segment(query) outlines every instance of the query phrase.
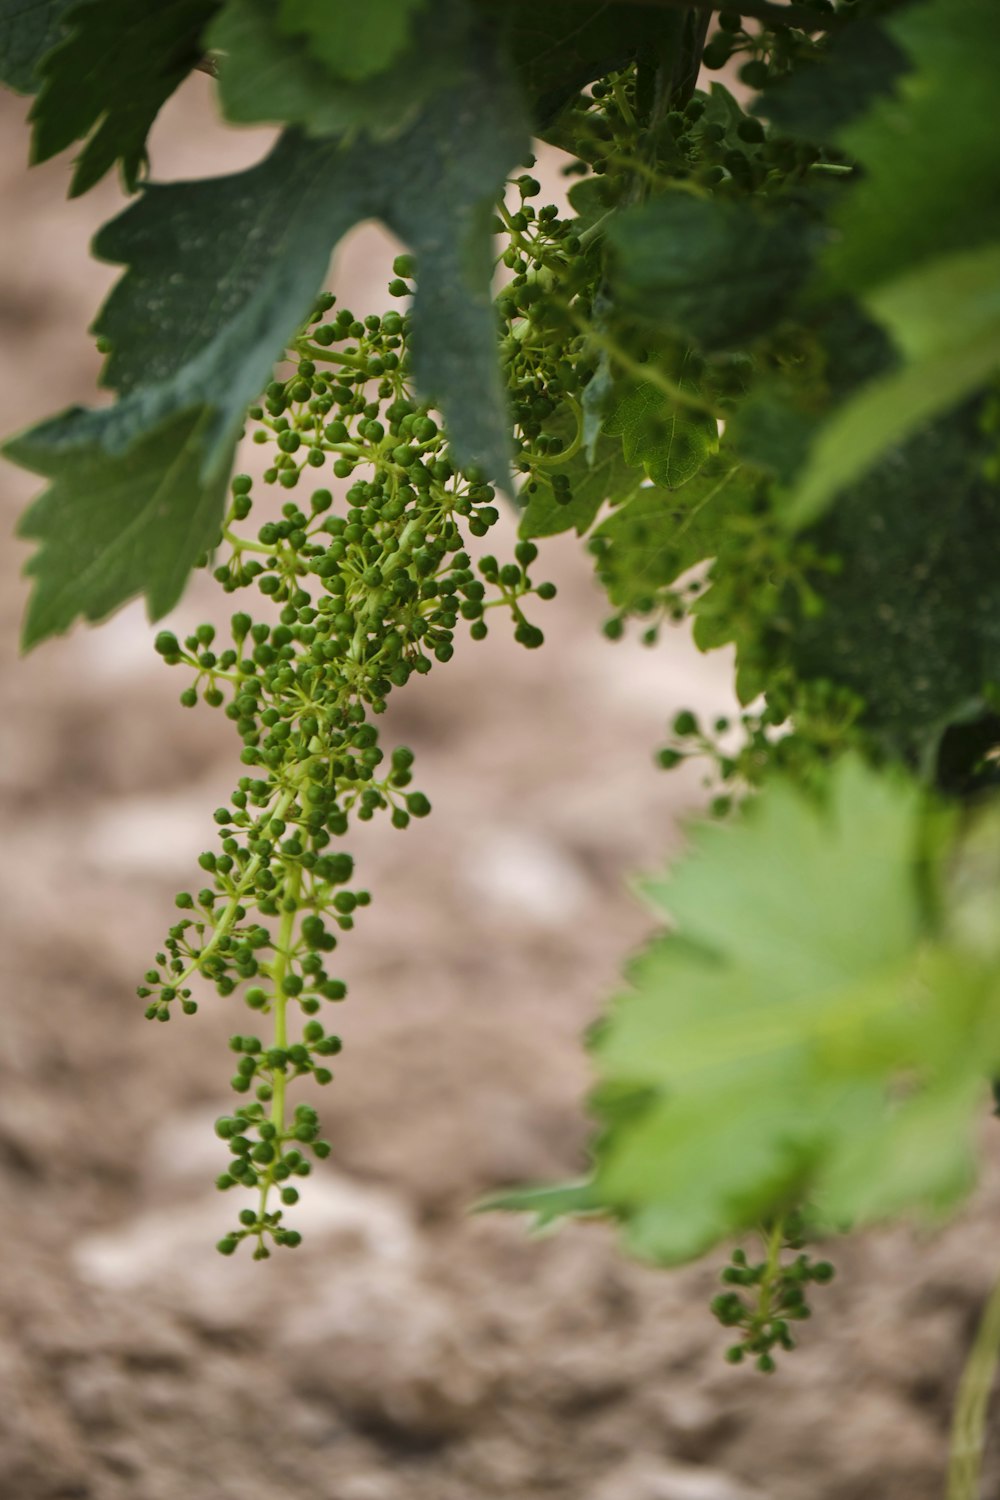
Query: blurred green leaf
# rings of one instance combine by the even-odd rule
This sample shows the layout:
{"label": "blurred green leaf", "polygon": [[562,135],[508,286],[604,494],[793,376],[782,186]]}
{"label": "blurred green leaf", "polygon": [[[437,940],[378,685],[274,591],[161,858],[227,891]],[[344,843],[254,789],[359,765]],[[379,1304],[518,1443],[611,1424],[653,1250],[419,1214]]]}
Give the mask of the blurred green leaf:
{"label": "blurred green leaf", "polygon": [[912,433],[986,383],[1000,368],[1000,243],[924,263],[914,272],[882,286],[866,299],[870,312],[886,329],[905,359],[900,369],[865,386],[831,415],[812,447],[806,467],[786,510],[792,525],[805,525],[823,512],[837,495],[884,453],[906,440]]}
{"label": "blurred green leaf", "polygon": [[[954,935],[938,927],[939,890],[954,825],[927,808],[921,789],[900,773],[877,772],[848,757],[833,766],[820,799],[787,782],[772,782],[734,825],[701,825],[690,850],[667,880],[647,882],[646,893],[675,929],[652,943],[631,967],[629,985],[592,1043],[599,1080],[594,1173],[583,1190],[588,1213],[601,1207],[620,1221],[632,1250],[661,1263],[694,1258],[717,1242],[803,1205],[820,1224],[844,1226],[906,1211],[932,1217],[956,1202],[972,1182],[974,1125],[987,1095],[986,1078],[1000,1060],[1000,969],[955,945]],[[560,1211],[560,1199],[542,1198],[548,1218]],[[507,1195],[513,1207],[531,1208],[531,1198]]]}
{"label": "blurred green leaf", "polygon": [[33,93],[40,85],[38,67],[43,58],[57,45],[64,35],[63,17],[76,0],[0,0],[0,81],[23,93]]}
{"label": "blurred green leaf", "polygon": [[354,81],[369,79],[382,73],[406,49],[411,37],[413,14],[426,0],[365,0],[361,6],[350,0],[278,0],[278,27],[284,33],[305,38],[312,54],[336,77]]}

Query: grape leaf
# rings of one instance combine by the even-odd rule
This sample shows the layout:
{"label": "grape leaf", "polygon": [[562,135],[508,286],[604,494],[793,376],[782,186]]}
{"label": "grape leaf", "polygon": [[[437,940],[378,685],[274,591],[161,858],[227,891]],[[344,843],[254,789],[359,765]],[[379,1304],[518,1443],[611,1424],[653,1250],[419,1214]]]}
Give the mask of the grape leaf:
{"label": "grape leaf", "polygon": [[38,67],[43,58],[58,44],[63,35],[63,17],[76,0],[0,0],[0,81],[23,93],[33,93],[39,85]]}
{"label": "grape leaf", "polygon": [[816,143],[834,141],[846,125],[870,108],[878,97],[889,92],[907,66],[907,56],[884,28],[865,16],[860,16],[831,37],[821,53],[811,60],[800,62],[794,70],[769,81],[752,112],[764,116],[782,134]]}
{"label": "grape leaf", "polygon": [[718,428],[716,420],[710,414],[698,412],[671,401],[653,383],[645,382],[626,392],[604,423],[604,433],[621,436],[624,459],[628,464],[642,467],[652,483],[672,489],[681,487],[694,477],[718,448]]}
{"label": "grape leaf", "polygon": [[[133,473],[134,449],[183,411],[206,409],[188,443],[201,449],[197,469],[210,495],[229,468],[246,406],[260,389],[321,285],[334,244],[356,221],[381,217],[416,253],[420,277],[413,315],[414,376],[426,398],[440,402],[457,455],[503,483],[508,473],[507,424],[495,353],[496,334],[490,287],[489,205],[525,145],[507,83],[490,54],[477,53],[450,91],[436,97],[410,129],[392,144],[313,142],[289,131],[259,166],[225,178],[147,188],[140,200],[99,234],[97,255],[129,265],[95,326],[113,348],[103,379],[123,396],[115,406],[88,415],[70,411],[13,444],[12,456],[28,455],[36,472],[59,472],[60,506],[43,497],[29,513],[27,532],[53,547],[53,527],[74,494],[83,514],[92,493],[88,476],[100,469],[116,497],[127,493],[113,476]],[[37,563],[38,592],[28,644],[40,639],[53,617],[69,623],[67,600],[74,597],[74,578],[59,576],[57,545],[51,563]],[[76,611],[89,618],[122,602],[141,586],[134,574],[112,569],[115,584],[94,581],[94,567],[76,589]],[[178,526],[174,579],[192,559],[185,527]],[[163,613],[165,590],[157,588],[149,596],[153,614]],[[150,579],[168,562],[149,557]],[[75,493],[71,454],[79,466],[80,486]],[[147,468],[162,447],[143,449]]]}
{"label": "grape leaf", "polygon": [[760,482],[751,470],[734,462],[728,453],[711,460],[697,477],[679,493],[645,487],[601,524],[594,537],[602,543],[597,570],[613,604],[620,608],[630,608],[676,582],[679,576],[697,563],[714,555],[734,516],[744,513],[752,503]]}
{"label": "grape leaf", "polygon": [[1000,593],[992,541],[1000,525],[1000,491],[982,476],[982,467],[996,439],[981,432],[979,403],[974,402],[922,429],[904,446],[890,451],[859,481],[843,491],[837,505],[809,534],[810,542],[841,561],[838,571],[813,578],[813,587],[826,606],[818,617],[800,620],[791,643],[793,665],[800,677],[828,678],[853,690],[867,702],[865,721],[894,753],[928,765],[946,724],[982,705],[986,686],[1000,681]]}
{"label": "grape leaf", "polygon": [[617,503],[629,498],[642,483],[642,472],[624,461],[619,441],[599,437],[592,463],[580,450],[557,470],[570,480],[570,499],[560,502],[548,478],[534,478],[522,489],[520,497],[525,503],[518,534],[525,538],[551,536],[574,528],[581,537],[588,531],[605,500]]}
{"label": "grape leaf", "polygon": [[476,0],[481,10],[498,18],[501,31],[539,125],[544,128],[579,90],[590,82],[651,53],[664,36],[673,19],[651,11],[647,4],[609,3],[605,0],[547,0],[541,5],[532,0]]}
{"label": "grape leaf", "polygon": [[774,326],[790,306],[809,272],[818,231],[793,210],[766,216],[748,204],[712,201],[676,192],[620,213],[608,227],[607,238],[612,250],[610,278],[619,309],[641,321],[676,330],[708,350],[733,348]]}
{"label": "grape leaf", "polygon": [[[647,893],[676,929],[654,941],[632,966],[629,986],[592,1042],[600,1083],[593,1105],[603,1126],[596,1142],[593,1177],[582,1189],[587,1212],[602,1207],[620,1221],[633,1251],[665,1264],[692,1259],[716,1243],[804,1202],[822,1224],[850,1225],[905,1210],[933,1216],[956,1202],[972,1182],[972,1130],[986,1093],[985,1076],[1000,1060],[1000,976],[995,963],[963,949],[933,925],[952,824],[927,808],[916,783],[847,758],[834,766],[819,802],[788,782],[773,782],[732,826],[703,825],[670,880],[649,882]],[[552,1196],[541,1204],[551,1218],[562,1205]]]}
{"label": "grape leaf", "polygon": [[394,135],[413,122],[421,107],[438,90],[447,90],[466,65],[469,15],[461,0],[442,0],[414,16],[411,44],[375,76],[336,76],[312,50],[306,37],[287,34],[271,0],[227,0],[206,39],[220,54],[218,77],[219,94],[225,116],[236,124],[281,123],[299,125],[314,135],[334,135],[360,129],[380,138]]}
{"label": "grape leaf", "polygon": [[825,262],[832,278],[852,294],[907,271],[932,256],[972,249],[1000,238],[1000,155],[996,147],[996,64],[1000,56],[1000,8],[980,0],[929,0],[907,8],[884,23],[913,66],[898,81],[893,98],[877,100],[871,110],[840,133],[840,145],[864,166],[863,178],[846,198],[837,220],[842,234],[831,246]]}
{"label": "grape leaf", "polygon": [[76,410],[39,427],[7,445],[7,456],[53,481],[48,491],[22,516],[18,534],[44,543],[27,568],[36,581],[25,621],[23,639],[25,647],[68,628],[79,615],[96,622],[138,592],[146,591],[152,617],[163,615],[175,604],[198,556],[215,545],[228,471],[202,474],[204,431],[213,419],[212,409],[202,406],[169,417],[120,455],[106,452],[98,413]]}
{"label": "grape leaf", "polygon": [[278,23],[281,32],[306,37],[311,52],[336,77],[354,81],[365,80],[382,73],[406,48],[410,38],[413,11],[424,4],[426,0],[367,0],[360,6],[350,0],[280,0]]}
{"label": "grape leaf", "polygon": [[39,65],[41,87],[29,118],[33,123],[32,158],[36,163],[50,158],[80,139],[86,142],[76,165],[69,196],[77,196],[88,190],[120,159],[127,188],[134,190],[146,163],[146,137],[161,107],[199,60],[202,32],[218,6],[218,0],[162,0],[154,6],[136,6],[133,0],[84,0],[67,12],[67,36]]}
{"label": "grape leaf", "polygon": [[867,306],[893,339],[905,362],[884,379],[868,384],[834,412],[821,431],[811,451],[808,464],[788,504],[789,519],[798,526],[819,516],[839,493],[880,457],[944,410],[986,383],[1000,367],[1000,244],[989,245],[922,263],[914,272],[882,286],[867,298]]}

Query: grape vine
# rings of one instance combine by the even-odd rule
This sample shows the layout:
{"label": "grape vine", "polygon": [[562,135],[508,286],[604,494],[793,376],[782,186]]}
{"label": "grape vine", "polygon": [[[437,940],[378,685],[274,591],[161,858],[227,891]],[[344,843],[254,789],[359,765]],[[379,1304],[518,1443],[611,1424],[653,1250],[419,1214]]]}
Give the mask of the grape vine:
{"label": "grape vine", "polygon": [[[397,829],[430,812],[407,746],[381,747],[378,722],[392,691],[452,656],[457,630],[482,640],[498,610],[525,648],[542,644],[536,606],[556,593],[537,570],[546,537],[575,531],[592,560],[610,641],[687,624],[699,649],[734,652],[737,711],[708,723],[682,707],[655,757],[665,771],[697,758],[713,795],[686,857],[645,889],[661,926],[592,1035],[597,1130],[581,1182],[506,1192],[492,1204],[549,1221],[571,1213],[613,1218],[632,1252],[667,1266],[737,1243],[712,1310],[731,1336],[728,1358],[770,1372],[833,1268],[806,1245],[893,1215],[935,1220],[963,1199],[975,1177],[972,1137],[1000,1068],[996,767],[1000,758],[1000,602],[991,545],[1000,517],[996,430],[1000,334],[1000,160],[993,125],[1000,14],[987,0],[754,0],[722,8],[665,0],[408,0],[383,33],[344,51],[332,12],[250,0],[203,0],[122,29],[119,0],[23,8],[0,0],[0,78],[38,96],[31,112],[37,160],[81,143],[71,192],[84,191],[116,162],[139,199],[97,237],[96,252],[126,269],[96,322],[114,404],[59,414],[9,442],[6,452],[49,483],[20,526],[36,544],[26,646],[145,593],[154,619],[171,610],[195,565],[260,608],[234,612],[225,642],[206,624],[182,641],[163,629],[156,650],[188,677],[180,701],[221,708],[241,737],[244,775],[215,818],[219,836],[139,990],[151,1020],[195,1010],[202,982],[248,1006],[256,1029],[233,1035],[235,1107],[216,1123],[231,1157],[218,1186],[255,1193],[218,1249],[296,1247],[297,1183],[329,1152],[315,1107],[292,1086],[328,1085],[341,1044],[326,1016],[346,995],[333,955],[369,902],[345,845],[352,822],[386,814]],[[279,123],[278,144],[248,172],[191,183],[145,183],[147,129],[173,87],[200,68],[230,123]],[[322,289],[332,248],[353,224],[374,216],[405,242],[388,289],[400,309],[358,319]],[[960,1399],[951,1500],[972,1500],[981,1452],[987,1366],[996,1349],[995,1303]],[[251,478],[231,471],[245,433],[269,450],[263,483],[290,496],[263,521]],[[476,549],[512,498],[521,515],[512,559]]]}

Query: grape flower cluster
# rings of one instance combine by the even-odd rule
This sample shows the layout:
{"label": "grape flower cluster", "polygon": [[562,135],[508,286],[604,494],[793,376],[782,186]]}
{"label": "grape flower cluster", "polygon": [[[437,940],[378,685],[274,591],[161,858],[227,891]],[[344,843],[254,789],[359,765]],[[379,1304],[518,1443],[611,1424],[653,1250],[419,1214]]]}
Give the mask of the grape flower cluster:
{"label": "grape flower cluster", "polygon": [[[201,855],[204,888],[177,894],[178,918],[138,991],[152,1020],[195,1011],[194,980],[209,980],[223,997],[239,989],[258,1027],[231,1037],[237,1106],[215,1123],[230,1155],[217,1187],[253,1189],[257,1197],[217,1246],[226,1255],[249,1239],[255,1259],[267,1258],[270,1245],[295,1247],[302,1236],[284,1222],[284,1210],[298,1201],[298,1183],[329,1150],[314,1105],[288,1098],[294,1081],[328,1085],[341,1042],[323,1017],[347,992],[331,967],[338,942],[371,898],[355,881],[353,857],[341,847],[351,822],[387,813],[396,829],[430,813],[429,799],[413,786],[413,753],[404,745],[382,750],[377,722],[392,690],[453,656],[456,631],[465,624],[474,640],[485,638],[492,610],[511,616],[516,640],[532,649],[544,639],[522,608],[529,597],[552,599],[555,585],[532,580],[535,544],[518,542],[513,560],[469,556],[466,537],[483,538],[499,518],[494,489],[476,474],[462,471],[430,410],[413,399],[408,373],[408,315],[393,312],[360,320],[325,294],[293,351],[294,372],[268,386],[261,404],[250,409],[254,440],[276,446],[264,481],[299,494],[283,503],[280,518],[247,529],[253,506],[251,477],[235,476],[213,575],[227,593],[254,591],[270,603],[272,618],[256,620],[245,610],[233,614],[228,642],[205,623],[182,642],[170,630],[159,633],[155,647],[166,662],[194,674],[180,701],[221,707],[241,737],[244,772],[226,805],[215,811],[220,846]],[[351,480],[342,506],[326,486],[298,499],[312,475],[331,462],[337,480]],[[409,257],[398,257],[392,292],[408,292]]]}

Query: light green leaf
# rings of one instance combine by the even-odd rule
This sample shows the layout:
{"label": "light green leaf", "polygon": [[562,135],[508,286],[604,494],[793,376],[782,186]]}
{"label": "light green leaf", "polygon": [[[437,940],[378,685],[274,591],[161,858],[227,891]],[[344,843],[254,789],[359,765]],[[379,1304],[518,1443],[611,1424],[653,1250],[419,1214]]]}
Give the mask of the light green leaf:
{"label": "light green leaf", "polygon": [[354,81],[369,79],[383,72],[405,49],[410,39],[413,14],[426,0],[366,0],[360,5],[354,0],[279,0],[278,27],[286,34],[305,37],[312,54],[336,77]]}
{"label": "light green leaf", "polygon": [[334,74],[304,36],[290,34],[271,0],[227,0],[207,39],[220,54],[218,88],[224,114],[236,124],[283,123],[298,125],[313,135],[340,135],[362,129],[374,137],[391,138],[411,124],[423,105],[438,91],[447,91],[466,66],[470,15],[460,0],[436,0],[434,7],[423,7],[412,17],[413,33],[410,43],[375,76]]}
{"label": "light green leaf", "polygon": [[[518,499],[525,503],[518,533],[525,538],[549,536],[573,529],[581,536],[589,530],[605,501],[617,504],[630,497],[642,484],[642,471],[626,463],[622,455],[621,444],[615,439],[600,437],[591,463],[582,448],[566,463],[554,471],[565,475],[570,481],[569,498],[561,501],[548,478],[533,478],[522,489]],[[557,424],[553,423],[548,431],[557,432]]]}
{"label": "light green leaf", "polygon": [[758,477],[727,454],[709,462],[697,477],[679,495],[662,489],[645,487],[601,524],[594,537],[603,544],[597,560],[598,572],[613,604],[620,608],[630,608],[676,582],[679,577],[697,563],[715,554],[734,517],[747,510],[759,485]]}
{"label": "light green leaf", "polygon": [[641,465],[652,482],[673,489],[680,488],[695,476],[718,448],[718,424],[710,414],[697,412],[669,400],[658,387],[650,383],[644,383],[629,391],[617,404],[603,425],[605,434],[621,436],[625,463],[636,466]]}
{"label": "light green leaf", "polygon": [[[901,773],[878,772],[849,757],[834,766],[819,800],[793,784],[774,781],[732,826],[702,825],[689,852],[667,881],[650,882],[646,890],[675,927],[650,945],[630,969],[630,982],[592,1044],[600,1082],[594,1105],[600,1122],[592,1177],[583,1190],[588,1213],[601,1207],[618,1219],[634,1251],[665,1264],[691,1259],[721,1241],[798,1206],[822,1224],[844,1227],[902,1212],[932,1217],[954,1204],[971,1182],[971,1143],[991,1072],[1000,1062],[1000,967],[956,945],[957,929],[941,928],[940,890],[955,825],[927,806],[922,790]],[[542,1200],[550,1216],[561,1208],[557,1195]]]}
{"label": "light green leaf", "polygon": [[847,196],[837,219],[842,232],[825,260],[831,276],[852,295],[902,274],[935,256],[969,250],[1000,238],[1000,159],[996,139],[996,69],[1000,53],[1000,8],[986,0],[925,0],[905,7],[883,24],[910,62],[890,98],[878,99],[871,110],[840,133],[839,144],[863,165],[864,176]]}
{"label": "light green leaf", "polygon": [[832,414],[815,443],[804,472],[789,501],[787,514],[793,525],[807,524],[823,512],[836,496],[883,454],[906,440],[918,428],[984,384],[1000,367],[1000,242],[928,262],[909,274],[881,287],[867,298],[868,309],[885,327],[906,359],[900,370],[866,386]]}
{"label": "light green leaf", "polygon": [[601,1205],[595,1201],[592,1186],[585,1181],[552,1188],[538,1188],[516,1189],[489,1196],[477,1205],[477,1210],[482,1212],[495,1211],[525,1212],[533,1215],[536,1229],[544,1228],[569,1214],[587,1214],[591,1212],[601,1212]]}

